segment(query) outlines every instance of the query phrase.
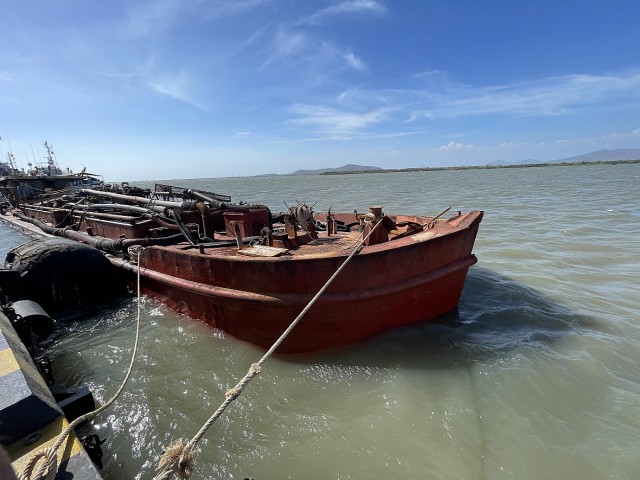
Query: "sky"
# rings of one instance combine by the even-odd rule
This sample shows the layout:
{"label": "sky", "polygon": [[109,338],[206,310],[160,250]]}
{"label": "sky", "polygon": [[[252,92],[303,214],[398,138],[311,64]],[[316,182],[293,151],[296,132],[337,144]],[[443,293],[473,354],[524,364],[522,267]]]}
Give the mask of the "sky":
{"label": "sky", "polygon": [[640,2],[636,0],[299,0],[157,0],[113,1],[61,0],[0,0],[0,154],[13,153],[20,168],[43,160],[45,139],[53,146],[59,166],[77,171],[84,167],[110,181],[246,176],[356,164],[392,168],[482,165],[497,161],[554,160],[602,149],[640,148]]}

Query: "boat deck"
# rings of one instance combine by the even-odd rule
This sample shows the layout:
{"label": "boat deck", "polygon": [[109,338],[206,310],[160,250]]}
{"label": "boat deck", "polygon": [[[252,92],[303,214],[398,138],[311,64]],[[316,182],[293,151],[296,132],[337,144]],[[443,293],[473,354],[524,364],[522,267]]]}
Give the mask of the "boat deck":
{"label": "boat deck", "polygon": [[[357,229],[347,232],[338,232],[329,236],[324,232],[320,232],[319,237],[311,240],[306,234],[299,234],[300,243],[292,248],[279,248],[245,245],[240,253],[235,245],[231,246],[210,248],[205,245],[203,252],[209,256],[218,257],[227,257],[231,256],[242,257],[247,259],[256,258],[263,260],[269,257],[278,257],[285,255],[294,259],[348,256],[356,248],[363,238],[363,233]],[[363,247],[362,253],[378,251],[398,246],[399,241],[410,243],[427,240],[459,229],[460,228],[443,220],[431,228],[405,236],[406,229],[403,228],[389,235],[389,242]],[[200,255],[199,245],[193,246],[185,242],[174,245],[154,248],[161,248],[171,250],[178,250],[195,255]],[[215,238],[219,241],[233,241],[235,238],[216,233]],[[394,241],[398,233],[402,234]],[[278,252],[270,253],[270,249]]]}
{"label": "boat deck", "polygon": [[[289,248],[268,247],[245,245],[240,253],[236,245],[230,242],[234,242],[236,238],[216,231],[214,236],[216,241],[225,241],[232,244],[228,246],[224,246],[203,244],[194,246],[185,241],[167,246],[155,246],[151,248],[180,251],[187,254],[198,255],[204,254],[214,257],[240,257],[249,261],[253,258],[264,260],[270,257],[277,257],[286,256],[292,258],[313,258],[343,256],[349,255],[362,239],[364,234],[355,226],[351,231],[339,231],[329,236],[324,232],[319,232],[318,238],[313,239],[303,232],[298,232],[298,236],[292,240]],[[423,231],[406,236],[406,228],[402,227],[388,235],[391,241],[376,245],[363,247],[363,253],[371,252],[388,248],[397,242],[408,242],[423,241],[455,231],[462,227],[457,220],[463,217],[457,217],[449,220],[438,220],[428,228]],[[10,215],[1,215],[6,222],[32,236],[51,236],[32,224]],[[408,219],[425,225],[429,222],[429,217],[402,217],[402,220]],[[394,239],[399,234],[400,238]],[[400,217],[392,217],[399,220]]]}

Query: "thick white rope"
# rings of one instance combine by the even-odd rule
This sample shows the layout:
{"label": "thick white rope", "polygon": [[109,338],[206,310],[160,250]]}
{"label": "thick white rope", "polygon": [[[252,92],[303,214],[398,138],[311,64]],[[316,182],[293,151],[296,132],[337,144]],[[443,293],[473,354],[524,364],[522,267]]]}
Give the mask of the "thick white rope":
{"label": "thick white rope", "polygon": [[215,421],[219,418],[226,409],[242,392],[251,380],[261,372],[261,367],[280,345],[305,315],[353,257],[357,254],[364,243],[379,225],[384,222],[380,221],[373,225],[368,233],[310,301],[300,313],[257,363],[252,364],[247,373],[236,386],[226,392],[224,401],[205,423],[190,441],[186,442],[181,438],[174,442],[165,450],[156,469],[157,473],[153,480],[170,480],[174,475],[181,479],[188,479],[193,469],[194,457],[193,451],[196,445]]}
{"label": "thick white rope", "polygon": [[[54,480],[57,473],[58,466],[57,451],[65,441],[69,435],[77,425],[94,417],[112,405],[122,392],[131,375],[135,361],[138,345],[140,328],[141,306],[140,277],[140,273],[138,270],[137,281],[137,308],[136,331],[135,340],[131,359],[128,370],[123,381],[114,396],[102,406],[77,418],[69,424],[67,428],[59,435],[57,440],[53,446],[41,450],[35,453],[28,462],[23,471],[19,476],[19,480]],[[143,249],[141,246],[139,252]],[[34,471],[37,465],[38,469]]]}

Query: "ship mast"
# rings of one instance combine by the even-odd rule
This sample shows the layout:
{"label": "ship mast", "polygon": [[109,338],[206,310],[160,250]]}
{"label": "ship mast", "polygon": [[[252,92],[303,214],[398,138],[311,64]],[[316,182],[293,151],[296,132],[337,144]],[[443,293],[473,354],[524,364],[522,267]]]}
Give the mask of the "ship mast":
{"label": "ship mast", "polygon": [[55,159],[53,148],[45,139],[44,146],[47,151],[47,156],[45,157],[47,161],[47,169],[49,174],[58,174],[62,173]]}
{"label": "ship mast", "polygon": [[10,169],[11,167],[12,174],[17,171],[17,168],[15,162],[15,158],[12,152],[8,152],[7,155],[7,164],[8,162]]}
{"label": "ship mast", "polygon": [[53,167],[55,164],[54,158],[53,157],[54,153],[52,149],[52,146],[48,144],[48,143],[45,139],[44,144],[44,145],[47,151],[47,155],[46,157],[49,167]]}
{"label": "ship mast", "polygon": [[[9,144],[9,150],[6,155],[6,164],[5,164],[8,169],[9,176],[10,175],[16,175],[19,173],[18,172],[15,161],[15,157],[12,150],[10,143]],[[2,140],[2,137],[0,137],[0,140]],[[0,154],[0,158],[1,160],[1,156]]]}

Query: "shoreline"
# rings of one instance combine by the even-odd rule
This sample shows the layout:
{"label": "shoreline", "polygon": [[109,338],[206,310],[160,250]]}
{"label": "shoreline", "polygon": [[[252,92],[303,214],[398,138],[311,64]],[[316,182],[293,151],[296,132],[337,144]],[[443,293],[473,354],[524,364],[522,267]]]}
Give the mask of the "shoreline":
{"label": "shoreline", "polygon": [[465,166],[437,167],[422,167],[395,169],[360,170],[350,171],[334,171],[318,173],[318,175],[342,175],[357,174],[380,173],[392,173],[413,172],[432,171],[455,170],[490,169],[521,168],[544,167],[575,166],[608,165],[618,165],[635,164],[640,163],[640,159],[632,160],[591,161],[573,162],[547,163],[512,164],[506,165],[487,165]]}

